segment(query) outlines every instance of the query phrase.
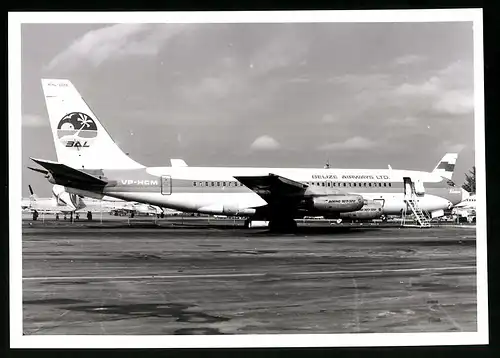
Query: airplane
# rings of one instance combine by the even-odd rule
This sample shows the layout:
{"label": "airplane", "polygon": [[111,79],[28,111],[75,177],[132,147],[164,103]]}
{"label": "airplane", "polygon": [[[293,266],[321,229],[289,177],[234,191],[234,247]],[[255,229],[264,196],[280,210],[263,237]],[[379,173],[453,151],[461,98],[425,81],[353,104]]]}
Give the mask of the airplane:
{"label": "airplane", "polygon": [[23,198],[21,202],[21,206],[23,210],[32,212],[35,219],[37,217],[39,212],[60,214],[61,213],[65,215],[75,213],[76,208],[71,201],[65,202],[61,199],[58,199],[55,192],[53,190],[53,196],[49,198],[39,198],[34,192],[31,186],[32,185],[28,185],[30,193],[30,198]]}
{"label": "airplane", "polygon": [[454,204],[454,208],[461,208],[472,209],[476,209],[476,195],[474,194],[472,194],[459,203],[455,205]]}
{"label": "airplane", "polygon": [[76,209],[75,212],[105,212],[123,212],[133,217],[137,214],[144,215],[152,215],[160,217],[164,217],[164,213],[162,209],[156,206],[149,205],[135,202],[129,202],[124,200],[111,197],[104,197],[101,199],[88,198],[68,192],[64,186],[54,185],[53,188],[53,193],[59,204],[63,205],[69,201]]}
{"label": "airplane", "polygon": [[463,200],[465,190],[457,188],[451,180],[457,157],[457,153],[447,153],[432,172],[389,169],[285,168],[229,167],[194,167],[188,166],[146,167],[132,159],[117,146],[96,116],[70,81],[66,79],[42,79],[42,85],[58,161],[30,158],[44,169],[45,176],[50,183],[64,185],[70,192],[80,195],[100,199],[105,196],[150,204],[182,211],[216,215],[239,216],[246,217],[245,227],[249,227],[252,220],[268,221],[270,230],[287,231],[296,229],[296,219],[306,216],[320,216],[337,219],[355,217],[360,214],[374,218],[384,215],[400,215],[409,204],[410,195],[422,210],[429,212],[435,217],[444,215],[444,211]]}
{"label": "airplane", "polygon": [[22,199],[22,210],[36,211],[49,213],[64,214],[65,217],[74,213],[78,216],[79,213],[86,212],[103,212],[122,211],[132,217],[137,214],[148,215],[154,215],[163,218],[165,214],[161,208],[136,202],[129,202],[119,199],[107,197],[102,200],[87,198],[67,192],[65,187],[58,185],[54,185],[52,189],[52,198],[38,198],[29,184],[30,195],[29,199]]}
{"label": "airplane", "polygon": [[476,196],[477,195],[473,194],[464,199],[459,203],[455,205],[454,206],[452,210],[452,214],[457,215],[462,217],[466,217],[475,216],[476,210]]}

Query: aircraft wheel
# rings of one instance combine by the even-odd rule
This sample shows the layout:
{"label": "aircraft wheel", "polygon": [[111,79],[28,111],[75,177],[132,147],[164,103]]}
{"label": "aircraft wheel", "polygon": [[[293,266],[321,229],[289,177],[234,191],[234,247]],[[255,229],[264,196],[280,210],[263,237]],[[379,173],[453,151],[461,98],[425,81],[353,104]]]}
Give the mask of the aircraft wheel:
{"label": "aircraft wheel", "polygon": [[165,214],[163,212],[160,214],[160,218],[164,218]]}

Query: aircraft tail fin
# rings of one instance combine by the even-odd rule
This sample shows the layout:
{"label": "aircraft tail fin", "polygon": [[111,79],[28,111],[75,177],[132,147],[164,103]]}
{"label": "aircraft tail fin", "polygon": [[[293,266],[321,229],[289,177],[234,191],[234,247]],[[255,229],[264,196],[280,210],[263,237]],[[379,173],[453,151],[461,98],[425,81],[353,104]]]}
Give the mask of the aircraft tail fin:
{"label": "aircraft tail fin", "polygon": [[145,167],[133,160],[118,147],[90,108],[70,81],[66,79],[42,79],[41,81],[57,156],[58,162],[77,169],[134,169]]}
{"label": "aircraft tail fin", "polygon": [[434,169],[432,173],[437,174],[450,180],[451,180],[455,167],[456,161],[458,157],[458,153],[446,153]]}

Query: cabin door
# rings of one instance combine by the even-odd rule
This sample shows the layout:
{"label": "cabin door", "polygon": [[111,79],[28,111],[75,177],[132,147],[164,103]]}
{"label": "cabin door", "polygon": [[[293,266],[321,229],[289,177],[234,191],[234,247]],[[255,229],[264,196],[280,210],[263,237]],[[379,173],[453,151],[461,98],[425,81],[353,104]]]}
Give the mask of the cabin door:
{"label": "cabin door", "polygon": [[404,194],[405,198],[412,196],[412,194],[414,190],[413,184],[411,178],[407,177],[405,177],[403,178],[404,186]]}
{"label": "cabin door", "polygon": [[166,176],[161,176],[161,194],[166,195],[170,195],[171,193],[171,178],[172,177],[164,175]]}

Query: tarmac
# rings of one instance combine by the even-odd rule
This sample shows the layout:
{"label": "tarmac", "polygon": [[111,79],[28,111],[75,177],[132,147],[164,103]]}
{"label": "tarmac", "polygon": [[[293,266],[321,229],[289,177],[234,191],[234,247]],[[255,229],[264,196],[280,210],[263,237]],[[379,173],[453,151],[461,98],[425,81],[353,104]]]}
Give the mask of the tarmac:
{"label": "tarmac", "polygon": [[272,234],[265,228],[243,229],[242,221],[171,217],[162,219],[112,217],[106,214],[101,224],[99,214],[90,222],[81,220],[73,223],[48,217],[34,222],[24,214],[22,231],[23,251],[23,329],[25,335],[63,334],[82,335],[268,334],[333,333],[473,332],[477,330],[476,283],[476,232],[474,227],[434,227],[428,229],[362,225],[329,225],[322,222],[299,224],[299,232],[292,234]]}

